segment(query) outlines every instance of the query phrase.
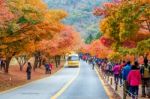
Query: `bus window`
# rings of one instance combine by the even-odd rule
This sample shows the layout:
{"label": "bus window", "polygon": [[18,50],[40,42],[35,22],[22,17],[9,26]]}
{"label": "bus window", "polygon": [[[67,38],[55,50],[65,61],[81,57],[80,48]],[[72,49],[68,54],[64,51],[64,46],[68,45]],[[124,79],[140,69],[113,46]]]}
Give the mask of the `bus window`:
{"label": "bus window", "polygon": [[79,59],[79,57],[77,56],[69,56],[68,59],[68,61],[78,61]]}

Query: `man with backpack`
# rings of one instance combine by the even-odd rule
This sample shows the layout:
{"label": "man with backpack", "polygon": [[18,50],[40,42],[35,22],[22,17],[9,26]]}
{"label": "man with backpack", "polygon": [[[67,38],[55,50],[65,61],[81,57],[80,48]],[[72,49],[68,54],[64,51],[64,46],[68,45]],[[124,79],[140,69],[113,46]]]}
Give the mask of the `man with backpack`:
{"label": "man with backpack", "polygon": [[[142,79],[142,97],[146,97],[147,94],[148,98],[150,98],[150,64],[149,65],[148,62],[148,60],[145,56],[144,61],[144,65],[141,66],[141,70],[139,71],[141,71]],[[146,95],[146,91],[147,89],[147,93]],[[149,62],[150,63],[150,61]]]}

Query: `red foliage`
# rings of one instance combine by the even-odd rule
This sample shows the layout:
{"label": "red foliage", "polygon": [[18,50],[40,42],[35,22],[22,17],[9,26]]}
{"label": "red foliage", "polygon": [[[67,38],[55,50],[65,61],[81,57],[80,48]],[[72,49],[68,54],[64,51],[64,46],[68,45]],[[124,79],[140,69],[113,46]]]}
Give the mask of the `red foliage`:
{"label": "red foliage", "polygon": [[81,51],[81,52],[86,53],[90,53],[90,55],[99,57],[100,58],[106,58],[111,52],[112,54],[112,50],[111,50],[102,44],[100,40],[96,40],[94,41],[89,45],[83,45]]}
{"label": "red foliage", "polygon": [[103,3],[103,6],[101,7],[95,7],[93,11],[93,14],[96,16],[103,16],[101,15],[108,16],[109,14],[108,9],[112,9],[112,7],[114,7],[118,5],[122,0],[113,0],[113,2],[109,2]]}
{"label": "red foliage", "polygon": [[127,40],[123,42],[123,46],[129,48],[135,48],[137,44],[135,41]]}
{"label": "red foliage", "polygon": [[116,4],[109,2],[105,3],[103,3],[104,8],[111,8]]}
{"label": "red foliage", "polygon": [[76,32],[75,31],[71,26],[64,26],[64,27],[59,34],[55,35],[51,40],[43,40],[39,43],[37,47],[38,47],[39,50],[46,52],[50,55],[53,56],[57,55],[61,55],[69,52],[70,51],[74,50],[79,46],[80,38],[78,33]]}
{"label": "red foliage", "polygon": [[119,3],[123,0],[113,0],[114,3]]}
{"label": "red foliage", "polygon": [[103,35],[100,39],[100,41],[104,46],[109,47],[111,46],[114,41],[112,39],[104,37]]}
{"label": "red foliage", "polygon": [[[110,38],[109,38],[102,36],[100,39],[100,41],[104,46],[109,47],[111,46],[114,41],[115,40],[113,40]],[[131,40],[127,40],[122,43],[122,44],[124,47],[131,48],[135,48],[137,44],[135,41]]]}
{"label": "red foliage", "polygon": [[6,21],[7,22],[11,20],[13,17],[14,19],[14,16],[11,12],[7,6],[6,1],[4,0],[0,0],[0,8],[1,6],[0,11],[0,23],[1,23],[0,27],[4,27],[3,24],[4,26]]}
{"label": "red foliage", "polygon": [[93,11],[93,14],[96,16],[103,16],[101,15],[107,16],[108,14],[107,10],[108,11],[107,9],[110,9],[116,4],[112,3],[104,3],[103,6],[103,8],[99,7],[95,7]]}
{"label": "red foliage", "polygon": [[105,13],[105,10],[99,7],[95,7],[93,11],[93,14],[96,16],[100,16],[105,15],[106,11]]}

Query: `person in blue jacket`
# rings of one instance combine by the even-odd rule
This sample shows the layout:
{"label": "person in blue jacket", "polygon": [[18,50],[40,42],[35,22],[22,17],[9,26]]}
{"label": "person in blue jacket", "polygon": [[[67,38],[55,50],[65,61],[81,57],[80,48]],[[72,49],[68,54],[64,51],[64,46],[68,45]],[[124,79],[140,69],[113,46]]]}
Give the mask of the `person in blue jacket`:
{"label": "person in blue jacket", "polygon": [[124,68],[123,66],[122,73],[122,77],[124,81],[124,86],[125,90],[124,88],[126,94],[126,91],[130,97],[130,88],[129,90],[130,87],[128,83],[127,82],[127,78],[129,73],[131,69],[131,64],[129,60],[126,65],[125,66]]}
{"label": "person in blue jacket", "polygon": [[131,69],[131,66],[130,61],[128,61],[124,68],[122,70],[122,75],[124,80],[127,80],[127,77]]}

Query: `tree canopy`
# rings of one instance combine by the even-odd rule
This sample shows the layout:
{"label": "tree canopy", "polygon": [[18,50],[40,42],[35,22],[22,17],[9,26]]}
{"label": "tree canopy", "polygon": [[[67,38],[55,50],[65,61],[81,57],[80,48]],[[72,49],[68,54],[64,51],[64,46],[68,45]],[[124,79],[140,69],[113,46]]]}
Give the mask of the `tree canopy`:
{"label": "tree canopy", "polygon": [[106,42],[112,41],[111,42],[113,43],[107,44],[105,44],[112,48],[116,50],[120,48],[118,47],[132,48],[136,48],[138,44],[138,46],[140,46],[140,42],[143,42],[143,40],[148,40],[150,37],[150,22],[149,18],[150,14],[150,4],[149,0],[134,0],[130,1],[126,0],[121,1],[117,1],[105,3],[104,2],[103,7],[96,7],[93,13],[97,16],[103,16],[104,18],[100,21],[100,25],[99,27],[104,37],[102,38],[106,38],[105,41]]}
{"label": "tree canopy", "polygon": [[[0,0],[0,4],[2,8],[0,10],[4,10],[0,12],[0,57],[2,57],[6,59],[7,63],[7,67],[9,66],[10,59],[14,56],[19,55],[21,55],[25,53],[31,55],[36,55],[36,52],[38,52],[42,49],[46,48],[46,50],[42,50],[42,53],[50,52],[51,54],[49,55],[60,55],[60,53],[66,54],[64,53],[68,52],[65,49],[74,50],[72,46],[77,47],[79,47],[76,45],[81,45],[76,41],[80,41],[80,37],[77,32],[73,29],[68,27],[64,24],[61,21],[69,15],[66,11],[58,9],[49,9],[45,3],[41,0]],[[58,52],[54,50],[54,47],[57,48]],[[8,72],[8,67],[7,69],[6,72]],[[46,41],[46,46],[45,44]]]}

